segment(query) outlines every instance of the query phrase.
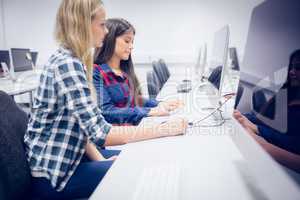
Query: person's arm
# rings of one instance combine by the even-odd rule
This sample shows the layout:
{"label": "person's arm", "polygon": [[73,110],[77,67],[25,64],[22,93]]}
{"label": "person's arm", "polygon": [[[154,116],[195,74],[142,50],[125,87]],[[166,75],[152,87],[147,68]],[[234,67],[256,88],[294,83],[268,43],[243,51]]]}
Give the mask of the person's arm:
{"label": "person's arm", "polygon": [[138,124],[144,117],[148,116],[152,116],[155,114],[167,115],[168,114],[164,113],[157,108],[144,107],[136,106],[132,108],[131,107],[121,108],[115,106],[111,97],[111,95],[107,90],[106,86],[104,84],[103,78],[98,69],[96,68],[94,69],[93,78],[93,83],[96,89],[98,106],[101,108],[103,116],[104,116],[106,120],[110,123],[122,124],[125,123]]}
{"label": "person's arm", "polygon": [[96,103],[92,100],[91,93],[82,64],[78,60],[78,62],[71,60],[71,62],[61,64],[55,71],[55,84],[56,90],[59,94],[59,96],[62,96],[65,102],[63,102],[67,108],[71,115],[73,115],[79,123],[80,128],[87,138],[96,145],[100,147],[103,146],[106,137],[112,126],[106,122],[102,116],[100,111]]}
{"label": "person's arm", "polygon": [[87,156],[90,160],[97,161],[105,160],[105,159],[102,155],[98,150],[94,144],[88,141],[86,146],[85,148],[85,152]]}
{"label": "person's arm", "polygon": [[148,123],[150,124],[143,123],[138,126],[113,126],[110,131],[106,139],[105,146],[108,146],[124,144],[132,142],[135,142],[145,140],[162,137],[173,136],[184,134],[186,130],[187,126],[187,121],[183,119],[179,118],[175,118],[177,119],[170,120],[163,123],[158,124]]}
{"label": "person's arm", "polygon": [[[159,102],[154,99],[145,99],[144,97],[143,102],[143,106],[147,107],[151,107],[152,108],[149,113],[149,116],[157,116],[168,115],[170,111],[172,111],[184,105],[185,104],[181,101],[177,99],[175,99],[164,101]],[[155,112],[159,112],[160,113],[155,113]]]}
{"label": "person's arm", "polygon": [[284,134],[269,127],[267,126],[259,125],[257,126],[258,132],[258,134],[270,143],[285,149],[292,152],[296,153],[300,153],[300,136],[293,136],[285,134]]}
{"label": "person's arm", "polygon": [[283,165],[300,173],[300,155],[292,153],[288,151],[278,147],[268,142],[259,136],[249,130],[248,131],[251,135],[274,159]]}

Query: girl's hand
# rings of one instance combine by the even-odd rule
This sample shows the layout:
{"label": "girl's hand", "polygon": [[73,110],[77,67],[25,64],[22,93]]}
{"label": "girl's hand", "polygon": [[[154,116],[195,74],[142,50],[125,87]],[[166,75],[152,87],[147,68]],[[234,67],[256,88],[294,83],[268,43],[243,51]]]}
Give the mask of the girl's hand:
{"label": "girl's hand", "polygon": [[176,99],[174,100],[170,100],[159,103],[159,106],[163,106],[166,110],[171,111],[172,111],[184,105],[184,103],[180,100]]}
{"label": "girl's hand", "polygon": [[186,128],[187,130],[188,123],[185,119],[181,118],[174,118],[170,120],[163,123],[159,124],[157,130],[158,130],[160,134],[167,136],[172,136],[181,135],[186,133]]}

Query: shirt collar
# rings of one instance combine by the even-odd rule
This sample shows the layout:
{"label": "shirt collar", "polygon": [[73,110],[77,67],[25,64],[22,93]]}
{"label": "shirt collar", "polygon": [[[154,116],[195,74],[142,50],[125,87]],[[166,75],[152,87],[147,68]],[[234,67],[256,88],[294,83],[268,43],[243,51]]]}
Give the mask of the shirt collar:
{"label": "shirt collar", "polygon": [[120,76],[114,73],[112,69],[109,65],[105,63],[106,64],[102,64],[101,66],[102,70],[106,73],[110,73],[114,75],[116,77],[124,79],[128,78],[128,75],[124,72],[122,72],[123,77]]}
{"label": "shirt collar", "polygon": [[71,52],[72,51],[62,46],[60,46],[59,49],[60,52],[64,54],[73,55],[73,53]]}
{"label": "shirt collar", "polygon": [[112,69],[111,68],[108,64],[101,64],[101,66],[102,70],[106,73],[113,73]]}

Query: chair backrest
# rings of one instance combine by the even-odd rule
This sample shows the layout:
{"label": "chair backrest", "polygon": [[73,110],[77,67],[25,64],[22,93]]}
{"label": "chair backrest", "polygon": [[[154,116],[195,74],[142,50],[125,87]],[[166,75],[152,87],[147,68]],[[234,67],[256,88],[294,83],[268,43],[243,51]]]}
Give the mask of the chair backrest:
{"label": "chair backrest", "polygon": [[35,67],[36,65],[38,56],[38,52],[32,52],[31,50],[30,54],[31,52],[31,58],[34,65]]}
{"label": "chair backrest", "polygon": [[275,115],[275,101],[268,101],[266,95],[268,94],[273,97],[275,97],[276,93],[272,92],[266,88],[257,87],[253,90],[252,99],[252,107],[253,111],[254,111],[261,114],[266,117],[271,118],[269,119],[274,119]]}
{"label": "chair backrest", "polygon": [[234,108],[236,109],[239,103],[244,91],[244,87],[240,84],[239,83],[237,92],[236,96]]}
{"label": "chair backrest", "polygon": [[0,187],[0,191],[4,191],[4,199],[28,199],[30,196],[30,192],[31,176],[25,153],[23,138],[27,127],[28,119],[26,113],[21,110],[16,104],[12,98],[4,92],[0,91],[0,178]]}
{"label": "chair backrest", "polygon": [[218,90],[220,86],[221,76],[222,70],[222,66],[217,66],[211,73],[208,79],[208,81],[212,83]]}
{"label": "chair backrest", "polygon": [[165,82],[164,74],[162,69],[160,65],[157,61],[153,61],[152,64],[154,73],[155,73],[158,78],[160,85],[159,83],[159,88],[160,90],[163,86]]}
{"label": "chair backrest", "polygon": [[147,71],[147,82],[148,92],[149,98],[154,99],[155,99],[160,90],[159,85],[160,84],[158,79],[156,75],[153,71],[149,71],[148,73]]}
{"label": "chair backrest", "polygon": [[159,59],[158,63],[159,63],[163,71],[165,79],[166,82],[170,76],[170,72],[164,60],[163,59]]}

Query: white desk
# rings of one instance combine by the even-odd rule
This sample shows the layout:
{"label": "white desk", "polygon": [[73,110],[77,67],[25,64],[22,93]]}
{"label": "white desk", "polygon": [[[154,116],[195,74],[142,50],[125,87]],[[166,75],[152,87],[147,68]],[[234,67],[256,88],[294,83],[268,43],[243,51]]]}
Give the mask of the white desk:
{"label": "white desk", "polygon": [[17,72],[15,73],[16,79],[16,81],[12,81],[9,77],[0,78],[0,89],[8,94],[13,97],[17,95],[26,94],[24,93],[29,93],[30,97],[30,104],[32,104],[32,92],[38,87],[40,72],[40,70],[37,70],[33,71]]}
{"label": "white desk", "polygon": [[[187,135],[145,141],[126,145],[118,158],[94,192],[90,199],[92,200],[101,199],[135,199],[135,193],[144,170],[150,167],[174,162],[179,164],[180,170],[180,181],[177,193],[179,199],[189,200],[200,199],[235,199],[239,200],[243,199],[299,199],[300,194],[299,189],[281,169],[244,130],[235,120],[230,120],[220,127],[208,128],[195,128],[189,129]],[[164,87],[158,98],[162,98],[166,95],[177,96],[168,85],[173,84],[171,80],[183,80],[173,76]],[[204,115],[195,109],[185,110],[187,116],[198,117]],[[189,107],[192,93],[187,94],[180,94],[181,98],[187,100],[185,104]],[[161,191],[155,191],[154,199],[164,199],[161,195]]]}

